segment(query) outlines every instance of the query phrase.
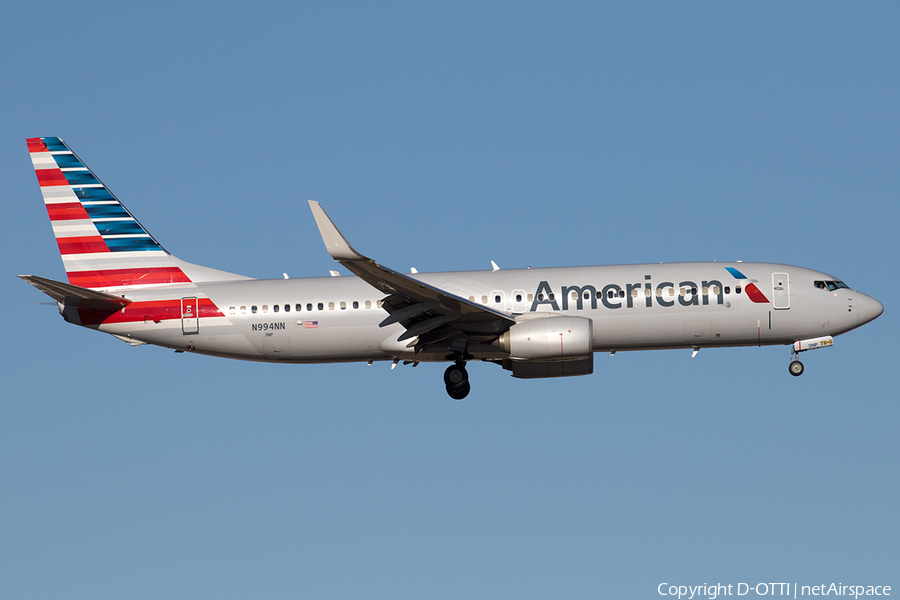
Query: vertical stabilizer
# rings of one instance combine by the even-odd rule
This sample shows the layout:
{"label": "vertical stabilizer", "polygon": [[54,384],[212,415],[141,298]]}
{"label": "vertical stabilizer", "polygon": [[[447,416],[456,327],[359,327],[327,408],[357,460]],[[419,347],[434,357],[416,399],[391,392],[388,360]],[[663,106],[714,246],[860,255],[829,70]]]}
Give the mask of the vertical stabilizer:
{"label": "vertical stabilizer", "polygon": [[27,144],[54,233],[70,284],[89,289],[102,289],[122,287],[141,287],[191,283],[197,281],[241,279],[245,277],[184,263],[169,254],[62,140],[56,137],[28,138]]}

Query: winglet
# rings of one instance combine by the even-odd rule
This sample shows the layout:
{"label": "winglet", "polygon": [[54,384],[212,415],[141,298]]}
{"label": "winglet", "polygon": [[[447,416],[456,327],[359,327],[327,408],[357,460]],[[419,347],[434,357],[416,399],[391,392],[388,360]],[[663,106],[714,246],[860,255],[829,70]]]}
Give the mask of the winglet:
{"label": "winglet", "polygon": [[366,258],[353,249],[328,216],[318,202],[310,200],[309,204],[327,250],[334,260],[338,261],[345,260],[366,260]]}

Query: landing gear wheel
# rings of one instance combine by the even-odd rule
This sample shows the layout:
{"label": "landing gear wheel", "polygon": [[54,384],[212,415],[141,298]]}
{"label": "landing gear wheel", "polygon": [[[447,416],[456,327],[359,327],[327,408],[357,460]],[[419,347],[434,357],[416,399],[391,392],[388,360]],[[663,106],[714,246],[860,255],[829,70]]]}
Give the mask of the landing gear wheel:
{"label": "landing gear wheel", "polygon": [[464,382],[454,387],[448,386],[447,389],[448,394],[452,399],[457,400],[462,400],[469,394],[470,390],[470,385],[468,381],[464,381]]}
{"label": "landing gear wheel", "polygon": [[789,371],[791,375],[796,376],[800,376],[804,371],[804,366],[799,360],[795,360],[790,363],[789,367]]}
{"label": "landing gear wheel", "polygon": [[468,375],[465,367],[465,363],[455,363],[446,369],[444,376],[444,383],[448,386],[456,386],[468,380]]}
{"label": "landing gear wheel", "polygon": [[454,400],[460,400],[466,397],[470,390],[470,386],[467,373],[464,362],[457,362],[446,369],[444,376],[444,381],[448,393]]}

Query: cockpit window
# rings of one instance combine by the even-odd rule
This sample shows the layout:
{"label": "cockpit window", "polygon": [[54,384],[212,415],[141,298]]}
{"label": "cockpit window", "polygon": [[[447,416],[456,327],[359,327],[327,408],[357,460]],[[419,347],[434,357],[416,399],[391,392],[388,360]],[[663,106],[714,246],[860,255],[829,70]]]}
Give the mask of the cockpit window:
{"label": "cockpit window", "polygon": [[824,280],[818,280],[814,282],[815,287],[821,289],[829,291],[835,291],[838,289],[850,289],[847,285],[841,281]]}

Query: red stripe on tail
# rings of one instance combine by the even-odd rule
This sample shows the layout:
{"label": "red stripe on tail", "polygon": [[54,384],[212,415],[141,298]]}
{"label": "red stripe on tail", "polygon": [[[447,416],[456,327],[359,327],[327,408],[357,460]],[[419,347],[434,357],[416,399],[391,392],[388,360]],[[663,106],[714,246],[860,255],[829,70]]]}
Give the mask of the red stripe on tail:
{"label": "red stripe on tail", "polygon": [[56,169],[51,168],[49,169],[36,169],[35,171],[38,180],[41,187],[68,185],[68,182],[60,169],[56,168]]}
{"label": "red stripe on tail", "polygon": [[141,268],[94,271],[75,271],[66,273],[70,284],[88,288],[100,288],[133,285],[187,283],[191,281],[178,267],[163,267],[159,268]]}
{"label": "red stripe on tail", "polygon": [[90,236],[88,237],[68,237],[56,238],[61,255],[93,253],[111,252],[102,237],[98,236]]}
{"label": "red stripe on tail", "polygon": [[51,221],[72,220],[85,220],[90,218],[83,206],[80,202],[71,202],[69,203],[47,204],[48,213]]}
{"label": "red stripe on tail", "polygon": [[42,152],[47,151],[47,147],[41,138],[30,138],[26,140],[28,147],[29,152]]}

